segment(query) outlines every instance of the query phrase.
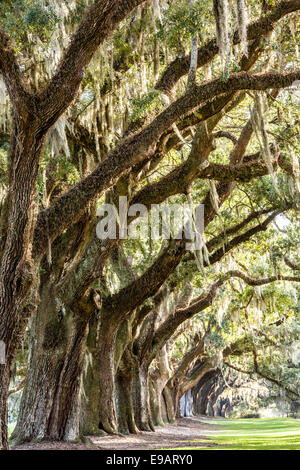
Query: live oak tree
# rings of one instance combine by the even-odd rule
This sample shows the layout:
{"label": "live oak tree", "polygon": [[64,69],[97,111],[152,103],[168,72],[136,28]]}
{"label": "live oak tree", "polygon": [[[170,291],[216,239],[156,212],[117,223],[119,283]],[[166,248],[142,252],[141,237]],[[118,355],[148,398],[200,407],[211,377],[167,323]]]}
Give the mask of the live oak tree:
{"label": "live oak tree", "polygon": [[[157,421],[161,421],[161,398],[164,394],[169,419],[173,419],[181,392],[171,392],[167,370],[166,344],[185,321],[212,305],[220,288],[234,276],[250,284],[280,281],[298,282],[297,272],[253,277],[236,269],[228,270],[206,285],[207,292],[192,297],[193,288],[185,292],[179,273],[188,265],[192,288],[199,270],[202,275],[217,263],[227,263],[226,254],[267,229],[279,214],[288,211],[293,218],[299,202],[299,170],[297,134],[298,119],[294,95],[279,91],[300,80],[300,73],[295,60],[297,33],[295,26],[300,3],[296,0],[278,2],[261,11],[248,4],[248,25],[242,1],[230,15],[222,1],[215,2],[216,19],[198,2],[158,2],[99,0],[82,10],[75,2],[26,2],[26,16],[16,6],[17,20],[7,22],[7,11],[3,11],[3,26],[0,30],[0,71],[4,85],[4,123],[0,131],[0,143],[9,141],[6,164],[3,169],[3,199],[1,211],[0,339],[6,344],[6,365],[0,365],[1,449],[8,446],[6,419],[10,371],[30,320],[31,352],[18,422],[13,438],[17,441],[36,439],[77,439],[81,432],[135,432],[139,429],[153,429],[149,393],[153,388],[152,401],[158,403]],[[96,235],[96,207],[105,201],[117,204],[119,196],[127,196],[130,204],[140,203],[150,209],[152,204],[182,201],[203,202],[205,209],[204,225],[207,242],[196,256],[185,249],[185,239],[166,242],[143,241],[140,256],[137,243],[123,240],[99,240]],[[158,312],[173,292],[179,302],[172,314],[160,319]],[[177,375],[183,378],[196,357],[190,352],[185,365]],[[151,378],[150,366],[161,355],[160,372]],[[283,49],[276,56],[271,49],[274,44]],[[241,28],[235,28],[234,15],[241,19]],[[22,25],[23,35],[14,30]],[[231,20],[232,37],[227,36]],[[133,267],[127,258],[131,255],[134,260]],[[238,207],[233,216],[231,206]]]}
{"label": "live oak tree", "polygon": [[[28,319],[22,305],[29,300],[35,279],[32,252],[32,245],[37,214],[35,189],[38,169],[48,130],[59,118],[75,98],[87,66],[97,48],[135,6],[143,1],[109,2],[95,1],[87,11],[52,78],[38,91],[31,90],[29,78],[21,71],[17,56],[7,34],[2,29],[0,34],[1,52],[1,73],[9,95],[12,112],[11,136],[8,160],[9,165],[8,176],[8,193],[4,205],[2,221],[1,258],[1,338],[6,345],[6,365],[1,367],[1,388],[0,392],[1,418],[1,447],[7,447],[6,407],[10,368],[19,342],[23,335]],[[31,310],[30,300],[27,310]]]}

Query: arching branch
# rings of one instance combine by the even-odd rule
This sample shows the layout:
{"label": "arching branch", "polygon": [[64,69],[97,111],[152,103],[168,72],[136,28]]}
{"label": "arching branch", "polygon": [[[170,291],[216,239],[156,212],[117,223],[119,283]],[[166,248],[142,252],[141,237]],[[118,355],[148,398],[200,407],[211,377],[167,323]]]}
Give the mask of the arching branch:
{"label": "arching branch", "polygon": [[300,270],[300,266],[291,261],[287,256],[284,256],[284,262],[285,262],[287,266],[293,270],[298,270],[298,271]]}
{"label": "arching branch", "polygon": [[0,75],[2,75],[12,104],[20,113],[30,110],[33,104],[31,100],[31,96],[27,88],[27,86],[19,66],[16,55],[9,38],[0,26]]}
{"label": "arching branch", "polygon": [[[300,9],[300,0],[290,0],[281,2],[269,12],[258,20],[248,25],[247,32],[247,37],[248,41],[260,37],[264,36],[273,31],[276,22],[278,22],[284,16]],[[188,73],[190,65],[190,56],[188,55],[183,57],[177,58],[168,66],[157,84],[155,88],[169,94],[180,78]],[[214,38],[209,41],[198,49],[198,53],[197,66],[200,67],[208,63],[218,54],[219,50],[216,39]],[[238,30],[236,30],[233,37],[233,44],[238,44],[240,41]]]}
{"label": "arching branch", "polygon": [[136,7],[142,4],[146,0],[95,0],[87,10],[83,19],[80,24],[63,56],[61,61],[54,75],[44,90],[39,93],[37,101],[43,128],[49,128],[67,108],[75,98],[86,69],[99,45],[109,36],[120,22]]}
{"label": "arching branch", "polygon": [[300,277],[287,276],[281,275],[260,279],[252,278],[237,270],[231,270],[219,278],[216,282],[211,285],[205,293],[194,299],[188,307],[179,309],[158,328],[153,339],[151,355],[154,358],[163,345],[174,332],[181,323],[192,317],[196,314],[201,312],[211,306],[217,294],[219,289],[225,282],[234,277],[242,279],[247,284],[251,286],[259,286],[278,281],[283,280],[294,282],[300,282]]}
{"label": "arching branch", "polygon": [[224,364],[230,368],[236,371],[244,374],[251,375],[255,374],[278,386],[278,387],[283,389],[286,393],[291,395],[299,399],[300,395],[295,391],[291,389],[284,384],[278,380],[260,371],[258,368],[254,367],[251,371],[246,369],[244,369],[234,365],[227,361],[224,361]]}
{"label": "arching branch", "polygon": [[[63,195],[48,209],[42,212],[39,216],[35,233],[34,248],[34,255],[40,254],[46,249],[48,238],[54,240],[65,228],[78,220],[89,203],[93,202],[101,196],[106,190],[112,186],[123,173],[136,163],[154,154],[154,145],[164,131],[180,118],[197,108],[201,103],[215,96],[228,92],[248,89],[261,90],[272,88],[280,88],[289,86],[295,81],[300,79],[300,71],[295,72],[256,74],[241,73],[230,76],[227,81],[220,79],[214,80],[201,86],[194,86],[183,96],[173,103],[153,120],[151,124],[137,134],[124,139],[116,149],[112,151],[104,161],[98,166],[96,170]],[[49,226],[48,237],[42,228]]]}

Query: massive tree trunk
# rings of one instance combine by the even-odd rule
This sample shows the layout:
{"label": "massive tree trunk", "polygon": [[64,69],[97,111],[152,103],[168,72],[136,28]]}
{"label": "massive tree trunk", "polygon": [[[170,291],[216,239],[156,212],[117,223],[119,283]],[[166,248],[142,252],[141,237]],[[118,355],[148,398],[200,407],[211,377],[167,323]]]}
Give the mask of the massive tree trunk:
{"label": "massive tree trunk", "polygon": [[[172,414],[174,413],[174,420],[181,417],[180,402],[181,395],[180,392],[180,385],[179,381],[175,379],[175,380],[170,379],[164,388],[165,396],[168,402],[168,409],[169,407]],[[172,402],[172,407],[170,406],[170,402]]]}
{"label": "massive tree trunk", "polygon": [[141,431],[154,431],[154,426],[152,422],[150,406],[149,393],[149,382],[148,371],[149,367],[147,363],[143,362],[135,369],[134,380],[134,390],[133,394],[134,398],[135,416],[135,420],[138,427]]}
{"label": "massive tree trunk", "polygon": [[132,382],[133,378],[133,371],[127,371],[119,370],[116,378],[117,388],[117,415],[118,431],[123,434],[127,434],[132,433],[134,434],[139,433],[135,423]]}
{"label": "massive tree trunk", "polygon": [[73,441],[79,439],[79,425],[81,377],[84,361],[86,339],[88,330],[86,318],[81,312],[66,311],[63,304],[56,295],[54,285],[48,284],[43,287],[41,294],[41,302],[32,327],[31,336],[32,340],[28,370],[26,378],[26,384],[23,392],[17,425],[12,436],[13,441],[18,443],[26,441],[48,440],[52,439],[59,440]]}
{"label": "massive tree trunk", "polygon": [[24,113],[21,117],[13,119],[12,134],[9,157],[9,189],[1,219],[2,231],[1,230],[0,251],[1,260],[0,271],[0,340],[4,342],[6,347],[6,364],[0,366],[3,378],[1,382],[0,435],[0,448],[7,448],[7,425],[6,406],[5,402],[8,391],[10,368],[12,364],[17,350],[22,340],[29,316],[33,310],[28,304],[24,310],[23,303],[28,297],[35,280],[33,261],[31,257],[32,240],[37,211],[36,210],[36,182],[39,160],[43,149],[44,139],[41,135],[37,136],[35,118],[28,113]]}
{"label": "massive tree trunk", "polygon": [[[133,358],[129,350],[125,350],[127,341],[127,335],[123,328],[113,324],[113,315],[102,312],[100,319],[94,318],[91,325],[87,345],[88,364],[84,378],[84,394],[81,421],[82,433],[96,435],[104,432],[113,433],[134,433],[138,432],[134,419],[132,388],[132,380],[134,372]],[[123,354],[126,359],[121,359]]]}
{"label": "massive tree trunk", "polygon": [[104,432],[117,434],[117,418],[115,402],[116,387],[115,380],[115,372],[114,355],[115,351],[116,337],[118,330],[118,325],[113,323],[113,317],[110,312],[102,311],[100,315],[100,319],[94,319],[93,331],[88,341],[88,354],[90,357],[89,363],[84,381],[84,397],[81,424],[83,434],[100,434]]}
{"label": "massive tree trunk", "polygon": [[209,403],[210,407],[213,412],[213,416],[218,416],[218,399],[226,387],[226,385],[224,381],[218,376],[211,386],[211,392],[209,396]]}
{"label": "massive tree trunk", "polygon": [[89,327],[89,332],[87,340],[86,357],[86,364],[83,376],[83,384],[81,402],[80,431],[84,435],[96,435],[100,433],[99,426],[99,413],[100,399],[99,376],[101,372],[98,367],[98,348],[99,320],[98,316],[94,315],[90,318]]}
{"label": "massive tree trunk", "polygon": [[166,408],[168,421],[170,423],[174,423],[176,422],[176,418],[173,401],[172,394],[172,393],[167,384],[163,391],[163,396]]}
{"label": "massive tree trunk", "polygon": [[182,417],[181,413],[180,404],[180,391],[178,387],[174,385],[173,390],[173,397],[174,409],[176,418],[178,418]]}
{"label": "massive tree trunk", "polygon": [[8,449],[8,440],[7,419],[7,409],[8,393],[10,377],[10,367],[7,365],[0,365],[0,448]]}
{"label": "massive tree trunk", "polygon": [[131,321],[134,315],[129,320],[125,320],[119,329],[117,337],[115,352],[116,385],[117,383],[116,392],[117,418],[118,428],[119,432],[126,434],[131,433],[138,434],[138,429],[135,422],[133,396],[133,379],[135,368],[137,364],[137,358],[133,355],[132,348],[132,321]]}
{"label": "massive tree trunk", "polygon": [[161,350],[157,358],[157,368],[151,372],[151,388],[150,386],[151,409],[153,417],[154,424],[159,425],[163,425],[162,410],[164,399],[162,394],[163,390],[171,376],[172,372],[169,366],[168,351],[165,345]]}
{"label": "massive tree trunk", "polygon": [[150,380],[150,388],[149,386],[150,394],[150,404],[152,420],[154,424],[154,425],[159,426],[164,425],[162,414],[162,397],[160,388],[155,380]]}
{"label": "massive tree trunk", "polygon": [[99,419],[99,429],[111,433],[117,433],[117,426],[115,400],[115,370],[114,357],[116,336],[118,329],[118,325],[114,325],[110,315],[104,315],[101,317],[100,338],[98,348],[98,361],[97,366],[99,369],[99,386],[100,390]]}

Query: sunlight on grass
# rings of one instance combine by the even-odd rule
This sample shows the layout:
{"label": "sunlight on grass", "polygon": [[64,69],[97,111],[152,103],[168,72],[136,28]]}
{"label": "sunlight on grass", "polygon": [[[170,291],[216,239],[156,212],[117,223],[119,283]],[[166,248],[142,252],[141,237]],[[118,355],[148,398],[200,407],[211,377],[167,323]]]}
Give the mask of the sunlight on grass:
{"label": "sunlight on grass", "polygon": [[[215,443],[219,445],[211,447],[193,447],[193,449],[204,450],[214,449],[215,450],[300,450],[300,422],[294,419],[284,418],[269,418],[265,419],[251,419],[219,420],[211,420],[211,424],[218,425],[220,430],[208,435],[211,439],[210,444]],[[182,447],[180,450],[191,449]]]}

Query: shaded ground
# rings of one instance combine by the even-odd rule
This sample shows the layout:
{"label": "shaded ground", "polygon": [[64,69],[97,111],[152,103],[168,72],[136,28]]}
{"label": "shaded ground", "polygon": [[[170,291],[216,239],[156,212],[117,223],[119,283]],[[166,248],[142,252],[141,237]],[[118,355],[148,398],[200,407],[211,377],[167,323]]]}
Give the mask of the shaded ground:
{"label": "shaded ground", "polygon": [[219,428],[213,424],[203,423],[196,419],[184,418],[177,419],[177,425],[167,425],[163,427],[157,427],[155,433],[149,432],[143,432],[137,435],[123,436],[110,436],[106,437],[92,438],[93,442],[100,448],[104,450],[125,450],[164,449],[182,446],[189,447],[195,446],[195,442],[190,441],[201,441],[201,446],[208,447],[212,445],[209,441],[209,437],[207,435],[217,429]]}
{"label": "shaded ground", "polygon": [[90,436],[93,445],[81,444],[74,444],[57,442],[28,443],[16,447],[12,450],[89,450],[93,449],[97,450],[128,450],[163,449],[183,447],[191,447],[195,448],[195,440],[202,447],[208,448],[217,444],[210,442],[209,434],[215,432],[219,427],[214,424],[199,421],[199,419],[182,418],[177,420],[177,425],[168,425],[156,428],[156,432],[142,432],[137,435],[121,436],[108,436],[100,437]]}
{"label": "shaded ground", "polygon": [[31,443],[26,443],[12,448],[12,450],[48,450],[52,451],[61,450],[95,450],[90,446],[85,444],[75,443],[70,443],[58,441],[53,441],[49,442]]}

